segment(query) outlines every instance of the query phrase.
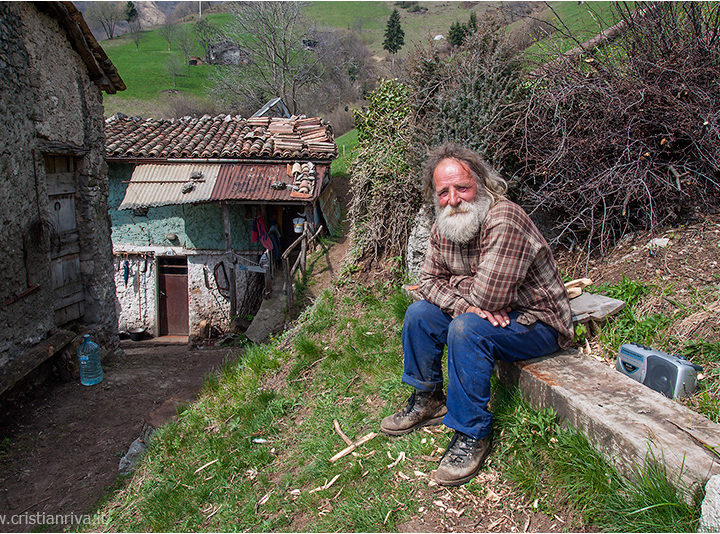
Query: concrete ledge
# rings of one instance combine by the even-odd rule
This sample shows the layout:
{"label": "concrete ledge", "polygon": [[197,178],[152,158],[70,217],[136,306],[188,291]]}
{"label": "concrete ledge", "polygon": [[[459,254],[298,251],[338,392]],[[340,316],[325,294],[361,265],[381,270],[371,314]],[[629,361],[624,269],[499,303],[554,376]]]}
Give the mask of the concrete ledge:
{"label": "concrete ledge", "polygon": [[720,473],[720,459],[705,447],[703,443],[716,447],[720,452],[720,425],[591,358],[583,356],[575,351],[565,351],[552,356],[512,364],[498,362],[498,375],[505,384],[518,385],[524,396],[532,405],[539,408],[552,407],[563,421],[582,431],[599,451],[626,476],[632,476],[632,466],[642,466],[649,451],[664,461],[670,481],[680,480],[691,489],[704,485],[710,477]]}

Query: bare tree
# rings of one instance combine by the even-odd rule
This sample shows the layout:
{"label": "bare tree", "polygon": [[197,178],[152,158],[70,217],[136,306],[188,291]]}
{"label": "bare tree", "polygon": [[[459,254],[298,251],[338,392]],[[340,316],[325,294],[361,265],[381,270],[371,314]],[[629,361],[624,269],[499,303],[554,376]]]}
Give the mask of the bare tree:
{"label": "bare tree", "polygon": [[166,70],[171,77],[173,81],[173,88],[176,89],[177,87],[177,77],[181,75],[182,61],[178,55],[174,54],[170,54],[165,64]]}
{"label": "bare tree", "polygon": [[193,51],[196,46],[196,41],[194,36],[188,25],[184,24],[185,25],[178,25],[175,41],[182,54],[189,73],[189,61]]}
{"label": "bare tree", "polygon": [[321,74],[316,54],[303,46],[303,39],[307,42],[312,40],[309,34],[310,23],[303,18],[301,4],[294,2],[241,2],[234,10],[233,17],[226,27],[224,33],[225,39],[235,43],[243,50],[249,59],[248,65],[222,67],[215,78],[214,93],[231,104],[254,102],[260,104],[274,96],[280,96],[293,113],[298,112],[298,100],[301,94],[319,83]]}
{"label": "bare tree", "polygon": [[88,3],[88,7],[84,15],[90,24],[96,27],[101,25],[109,40],[114,38],[118,23],[122,22],[126,17],[125,4],[122,2],[103,2],[96,1]]}
{"label": "bare tree", "polygon": [[130,35],[132,39],[136,46],[136,51],[138,51],[141,38],[141,25],[140,21],[138,17],[127,21]]}
{"label": "bare tree", "polygon": [[177,26],[174,20],[171,16],[167,16],[165,21],[162,26],[158,29],[158,33],[167,41],[168,45],[168,51],[172,50],[171,49],[171,42],[175,37],[177,33]]}
{"label": "bare tree", "polygon": [[211,23],[206,20],[208,19],[200,19],[195,25],[195,31],[197,39],[204,52],[205,57],[205,61],[209,61],[212,43],[218,38],[219,32],[218,28]]}

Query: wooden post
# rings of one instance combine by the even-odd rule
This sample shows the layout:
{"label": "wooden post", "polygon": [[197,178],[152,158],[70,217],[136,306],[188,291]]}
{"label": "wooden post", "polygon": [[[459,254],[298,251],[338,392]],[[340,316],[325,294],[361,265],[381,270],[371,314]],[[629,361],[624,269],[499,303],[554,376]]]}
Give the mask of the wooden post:
{"label": "wooden post", "polygon": [[293,293],[292,280],[290,270],[289,257],[285,257],[283,260],[284,266],[285,284],[287,300],[288,310],[288,314],[291,318],[293,310]]}
{"label": "wooden post", "polygon": [[[306,203],[304,209],[304,215],[306,220],[306,224],[309,225],[308,229],[311,236],[315,230],[315,215],[314,204]],[[319,184],[316,184],[316,187],[319,187]]]}
{"label": "wooden post", "polygon": [[235,265],[234,256],[232,252],[232,238],[229,214],[227,203],[222,202],[222,206],[224,225],[226,251],[230,260],[229,275],[229,279],[230,320],[232,320],[237,315],[236,302],[236,288]]}
{"label": "wooden post", "polygon": [[304,282],[306,275],[306,259],[308,247],[308,223],[306,222],[303,226],[303,231],[301,244],[300,259],[300,268]]}

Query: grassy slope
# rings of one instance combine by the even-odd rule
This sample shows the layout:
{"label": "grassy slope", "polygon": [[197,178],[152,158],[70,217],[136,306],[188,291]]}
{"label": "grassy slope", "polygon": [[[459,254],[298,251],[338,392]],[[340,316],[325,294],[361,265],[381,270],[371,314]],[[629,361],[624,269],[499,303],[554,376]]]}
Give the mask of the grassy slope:
{"label": "grassy slope", "polygon": [[[128,114],[138,114],[142,116],[157,115],[158,108],[164,107],[167,91],[173,89],[173,82],[165,66],[171,53],[182,58],[182,54],[175,44],[171,46],[172,52],[168,51],[167,43],[155,29],[142,32],[139,50],[137,50],[133,41],[127,34],[115,39],[102,41],[102,45],[119,72],[128,89],[113,95],[104,95],[105,113],[107,117],[118,111]],[[212,64],[191,67],[182,71],[183,75],[177,77],[177,89],[180,93],[196,97],[205,97],[209,88],[208,78],[215,68]],[[215,24],[220,25],[229,19],[229,14],[213,14],[206,17]],[[201,47],[197,43],[194,54],[203,57]]]}
{"label": "grassy slope", "polygon": [[544,11],[537,17],[558,28],[559,32],[548,38],[537,42],[529,47],[525,52],[531,55],[545,51],[554,50],[566,51],[578,46],[578,42],[563,35],[568,33],[567,28],[574,36],[581,43],[597,35],[600,31],[613,25],[619,21],[619,17],[611,2],[584,2],[580,4],[576,2],[558,1],[549,3],[549,8]]}
{"label": "grassy slope", "polygon": [[332,174],[336,177],[341,175],[346,176],[347,174],[348,168],[355,154],[355,150],[354,150],[358,143],[358,134],[356,129],[354,129],[336,138],[335,141],[338,147],[339,157],[332,163],[331,170]]}
{"label": "grassy slope", "polygon": [[[313,310],[301,316],[296,334],[289,342],[252,347],[237,360],[227,364],[219,378],[209,379],[198,401],[183,409],[177,420],[161,428],[136,474],[101,507],[95,528],[115,530],[174,531],[201,530],[224,531],[396,531],[403,522],[420,514],[420,507],[431,510],[438,495],[427,477],[436,464],[422,456],[438,456],[451,436],[444,426],[430,433],[419,432],[393,439],[380,435],[334,464],[328,459],[346,446],[332,428],[335,418],[352,440],[377,430],[380,419],[402,403],[408,391],[398,380],[402,369],[400,332],[407,299],[396,289],[386,284],[370,286],[349,283],[343,292],[322,292]],[[570,507],[595,526],[611,530],[694,531],[700,504],[687,506],[659,469],[650,469],[637,485],[626,482],[576,432],[562,429],[550,411],[534,412],[515,394],[498,387],[499,396],[492,402],[503,428],[489,465],[510,477],[550,516]],[[449,490],[454,499],[468,494],[481,500],[489,489],[479,479],[458,490]]]}

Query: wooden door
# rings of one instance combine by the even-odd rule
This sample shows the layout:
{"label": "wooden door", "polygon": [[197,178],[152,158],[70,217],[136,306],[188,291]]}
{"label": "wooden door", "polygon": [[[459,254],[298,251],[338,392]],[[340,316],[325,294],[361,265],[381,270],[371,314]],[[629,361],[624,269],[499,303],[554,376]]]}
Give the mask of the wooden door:
{"label": "wooden door", "polygon": [[159,335],[188,335],[189,329],[188,318],[188,278],[187,257],[160,257],[158,261],[159,309]]}
{"label": "wooden door", "polygon": [[55,324],[59,326],[81,317],[84,312],[84,293],[81,274],[79,236],[76,218],[76,207],[77,159],[70,156],[49,155],[45,157],[47,186],[49,205],[49,219],[52,226],[50,255],[51,265],[52,286],[54,293],[54,306]]}

